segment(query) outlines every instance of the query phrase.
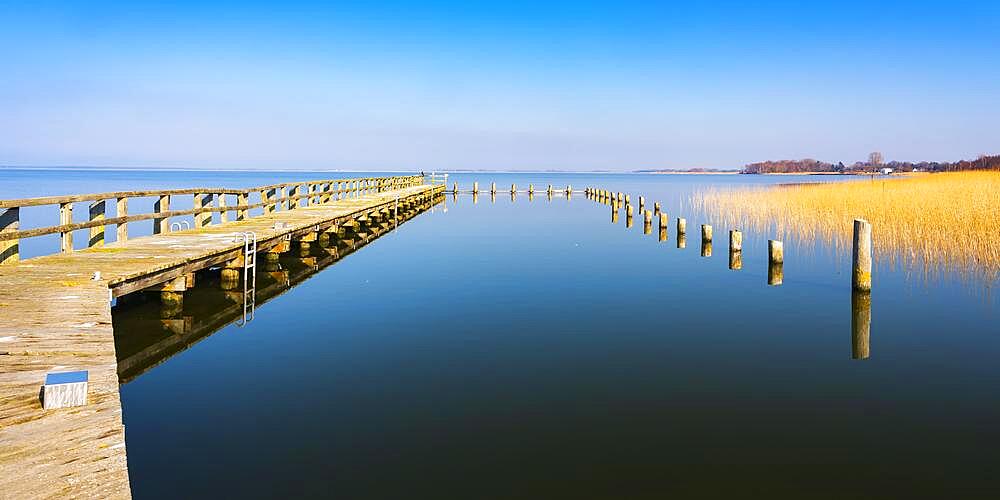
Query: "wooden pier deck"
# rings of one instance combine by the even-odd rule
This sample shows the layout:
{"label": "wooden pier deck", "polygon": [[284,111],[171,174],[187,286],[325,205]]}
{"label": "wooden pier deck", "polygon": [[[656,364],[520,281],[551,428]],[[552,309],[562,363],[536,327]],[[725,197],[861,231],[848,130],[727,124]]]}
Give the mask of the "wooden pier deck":
{"label": "wooden pier deck", "polygon": [[[243,255],[243,242],[236,242],[236,233],[256,232],[260,253],[284,246],[291,240],[309,241],[309,237],[347,222],[377,213],[387,215],[399,203],[427,198],[443,191],[445,186],[421,184],[372,192],[341,200],[327,198],[319,204],[287,210],[274,211],[236,221],[139,238],[111,244],[30,259],[0,266],[0,498],[130,498],[125,440],[110,308],[111,298],[176,281],[197,270],[234,261]],[[85,406],[43,411],[38,393],[47,372],[85,370],[89,372],[88,402]],[[100,272],[100,280],[92,280],[95,272]]]}

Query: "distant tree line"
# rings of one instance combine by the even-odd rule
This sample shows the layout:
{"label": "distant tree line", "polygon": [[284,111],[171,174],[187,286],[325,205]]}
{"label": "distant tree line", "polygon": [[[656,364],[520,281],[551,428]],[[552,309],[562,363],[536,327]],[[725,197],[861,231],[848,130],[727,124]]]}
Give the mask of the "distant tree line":
{"label": "distant tree line", "polygon": [[887,163],[881,163],[881,154],[872,153],[868,162],[856,162],[848,167],[841,162],[834,164],[812,159],[767,161],[748,164],[743,168],[742,173],[749,174],[784,173],[827,172],[849,173],[866,172],[883,167],[890,168],[897,172],[923,171],[936,172],[967,170],[1000,170],[1000,155],[983,155],[974,160],[963,160],[955,162],[911,162],[891,161]]}

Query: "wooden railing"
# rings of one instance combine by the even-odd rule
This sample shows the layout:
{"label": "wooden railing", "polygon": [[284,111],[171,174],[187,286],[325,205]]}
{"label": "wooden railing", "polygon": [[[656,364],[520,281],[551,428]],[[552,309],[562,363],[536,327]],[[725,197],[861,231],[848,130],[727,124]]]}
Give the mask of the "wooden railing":
{"label": "wooden railing", "polygon": [[[144,191],[130,191],[0,200],[0,265],[17,263],[20,259],[19,244],[20,239],[59,233],[61,252],[73,252],[73,231],[91,229],[87,248],[104,246],[106,226],[115,225],[119,244],[128,241],[128,223],[152,219],[154,234],[170,232],[170,217],[193,215],[195,229],[213,224],[213,213],[220,213],[220,223],[228,222],[230,212],[235,212],[235,221],[245,220],[251,217],[248,211],[260,207],[265,214],[318,204],[326,204],[343,198],[398,189],[423,184],[423,176],[406,176],[338,179],[276,184],[245,189],[202,188]],[[59,205],[59,225],[20,230],[20,208],[47,205]],[[155,198],[153,213],[128,214],[129,198]],[[89,216],[87,222],[73,222],[73,203],[90,201]],[[193,209],[170,210],[171,198],[184,195],[193,195]],[[107,203],[110,199],[116,203],[115,217],[107,217]],[[260,203],[250,203],[250,193],[260,193]],[[235,197],[235,204],[229,205],[226,197]]]}

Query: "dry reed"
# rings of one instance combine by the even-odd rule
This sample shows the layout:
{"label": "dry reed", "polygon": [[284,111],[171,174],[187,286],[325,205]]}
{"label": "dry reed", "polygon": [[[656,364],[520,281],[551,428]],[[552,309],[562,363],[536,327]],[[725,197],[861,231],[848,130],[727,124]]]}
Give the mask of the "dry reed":
{"label": "dry reed", "polygon": [[925,277],[940,278],[951,272],[990,287],[1000,276],[1000,171],[974,171],[842,182],[783,185],[762,188],[712,189],[699,192],[693,197],[694,205],[708,213],[716,215],[732,227],[750,227],[778,238],[790,236],[806,241],[830,241],[838,254],[850,248],[852,219],[863,218],[872,223],[876,259],[904,265],[907,270],[923,269]]}

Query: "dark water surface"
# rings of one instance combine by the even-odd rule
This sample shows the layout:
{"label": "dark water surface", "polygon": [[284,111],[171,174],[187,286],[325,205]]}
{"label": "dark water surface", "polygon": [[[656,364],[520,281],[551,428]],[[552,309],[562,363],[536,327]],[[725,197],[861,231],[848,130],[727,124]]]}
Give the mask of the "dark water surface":
{"label": "dark water surface", "polygon": [[[597,185],[663,202],[672,222],[667,242],[643,233],[641,217],[631,229],[611,222],[610,208],[583,197],[508,196],[459,195],[318,272],[289,253],[280,264],[289,275],[264,275],[259,287],[288,278],[295,285],[258,307],[255,319],[240,329],[222,311],[234,304],[208,278],[186,297],[184,316],[203,330],[123,378],[122,392],[132,487],[136,498],[223,497],[456,498],[616,498],[723,497],[837,498],[996,497],[1000,436],[1000,344],[996,298],[952,279],[927,284],[903,270],[877,266],[870,310],[870,358],[854,360],[849,260],[818,242],[785,241],[784,285],[767,287],[767,234],[745,233],[742,270],[729,270],[725,228],[717,225],[712,257],[701,257],[698,225],[707,221],[684,201],[691,190],[709,185],[813,181],[807,177],[510,175],[455,175],[463,189],[475,179],[484,190],[494,177],[500,186]],[[120,361],[169,341],[185,328],[160,322],[155,301],[115,307],[115,330]],[[679,214],[689,221],[686,248],[678,248],[672,218]]]}

